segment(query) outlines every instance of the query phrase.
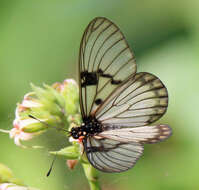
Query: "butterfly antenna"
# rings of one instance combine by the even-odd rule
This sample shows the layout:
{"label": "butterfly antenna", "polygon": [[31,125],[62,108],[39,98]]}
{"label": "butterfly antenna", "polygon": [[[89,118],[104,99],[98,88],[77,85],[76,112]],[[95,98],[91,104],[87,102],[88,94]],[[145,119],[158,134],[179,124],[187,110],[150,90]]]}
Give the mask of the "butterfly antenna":
{"label": "butterfly antenna", "polygon": [[36,120],[50,128],[54,128],[58,130],[61,130],[70,134],[70,131],[66,130],[61,128],[61,129],[54,126],[52,126],[45,122],[40,120],[40,119],[37,118],[32,115],[28,115],[29,117]]}
{"label": "butterfly antenna", "polygon": [[55,161],[57,157],[57,152],[56,155],[55,155],[50,167],[49,171],[47,172],[46,176],[49,177],[49,175],[50,175]]}

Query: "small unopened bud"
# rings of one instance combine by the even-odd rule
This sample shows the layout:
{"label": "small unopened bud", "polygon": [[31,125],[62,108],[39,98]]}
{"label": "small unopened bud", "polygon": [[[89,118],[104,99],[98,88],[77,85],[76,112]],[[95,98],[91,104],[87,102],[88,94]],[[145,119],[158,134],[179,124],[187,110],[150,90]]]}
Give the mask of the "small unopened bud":
{"label": "small unopened bud", "polygon": [[72,79],[67,79],[62,83],[56,83],[52,86],[64,97],[65,101],[65,108],[66,112],[68,115],[78,113],[79,105],[79,91],[77,83]]}
{"label": "small unopened bud", "polygon": [[23,185],[23,184],[20,179],[15,178],[10,168],[9,168],[5,165],[1,163],[0,164],[0,184],[5,183],[13,183],[19,185]]}
{"label": "small unopened bud", "polygon": [[73,170],[76,165],[77,165],[78,161],[79,160],[67,160],[66,163],[69,169]]}
{"label": "small unopened bud", "polygon": [[62,149],[58,151],[52,151],[49,153],[56,155],[63,156],[67,159],[78,159],[80,155],[79,147],[74,145],[73,146],[69,146]]}
{"label": "small unopened bud", "polygon": [[19,106],[20,111],[22,111],[28,109],[34,108],[38,108],[44,106],[37,100],[39,99],[34,98],[35,93],[33,92],[29,92],[31,93],[27,93],[24,97],[23,101],[22,102]]}

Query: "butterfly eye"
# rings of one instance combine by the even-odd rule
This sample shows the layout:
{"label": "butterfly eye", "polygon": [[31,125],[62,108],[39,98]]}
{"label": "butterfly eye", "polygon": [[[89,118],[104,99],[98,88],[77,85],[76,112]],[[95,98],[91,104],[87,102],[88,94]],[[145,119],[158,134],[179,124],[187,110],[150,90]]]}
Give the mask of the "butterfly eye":
{"label": "butterfly eye", "polygon": [[78,139],[80,135],[79,134],[79,128],[77,127],[73,127],[71,130],[71,135],[74,139]]}

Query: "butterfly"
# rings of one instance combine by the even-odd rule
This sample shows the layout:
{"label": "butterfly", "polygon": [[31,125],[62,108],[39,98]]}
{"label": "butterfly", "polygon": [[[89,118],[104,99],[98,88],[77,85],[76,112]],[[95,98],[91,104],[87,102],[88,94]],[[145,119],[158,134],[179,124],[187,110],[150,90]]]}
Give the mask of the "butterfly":
{"label": "butterfly", "polygon": [[79,74],[80,96],[80,108],[83,122],[80,126],[71,128],[70,135],[74,138],[82,142],[86,154],[89,161],[93,167],[103,172],[122,172],[132,168],[143,153],[143,144],[157,143],[166,139],[171,135],[171,128],[167,125],[158,125],[150,126],[151,123],[159,119],[166,112],[168,104],[168,93],[166,88],[159,78],[152,74],[145,72],[136,73],[136,63],[134,54],[131,50],[124,36],[118,27],[111,21],[106,18],[101,17],[97,17],[90,22],[85,30],[80,44],[79,57]]}

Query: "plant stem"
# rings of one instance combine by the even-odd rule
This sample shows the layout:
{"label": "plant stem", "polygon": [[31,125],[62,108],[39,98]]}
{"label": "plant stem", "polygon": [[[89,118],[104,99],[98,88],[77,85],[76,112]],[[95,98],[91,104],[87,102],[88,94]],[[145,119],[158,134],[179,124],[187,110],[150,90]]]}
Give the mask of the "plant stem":
{"label": "plant stem", "polygon": [[98,175],[96,169],[92,167],[92,165],[88,163],[84,163],[86,162],[82,163],[82,165],[84,169],[85,174],[87,178],[90,188],[90,190],[101,190],[98,179]]}

